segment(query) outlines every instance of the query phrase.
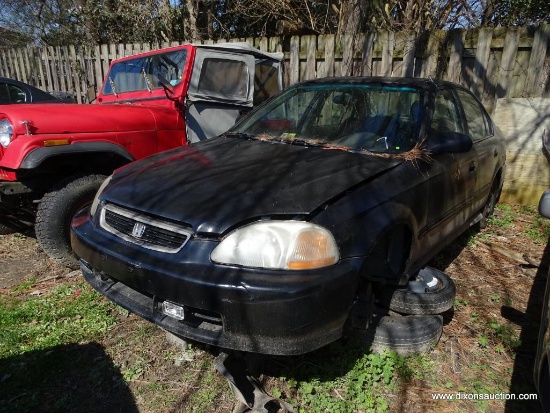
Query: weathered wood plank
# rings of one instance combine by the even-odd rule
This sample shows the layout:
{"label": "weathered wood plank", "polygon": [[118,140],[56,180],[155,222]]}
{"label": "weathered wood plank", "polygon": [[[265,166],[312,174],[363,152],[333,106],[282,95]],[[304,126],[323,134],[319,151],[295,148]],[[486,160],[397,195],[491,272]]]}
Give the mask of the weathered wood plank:
{"label": "weathered wood plank", "polygon": [[402,65],[401,76],[408,77],[412,77],[414,73],[414,60],[416,49],[415,34],[411,32],[406,34],[404,41],[403,50],[403,58]]}
{"label": "weathered wood plank", "polygon": [[478,98],[481,98],[483,93],[484,80],[486,77],[489,58],[491,50],[491,43],[493,32],[493,30],[489,28],[483,28],[479,30],[479,34],[473,72],[473,77],[470,89]]}
{"label": "weathered wood plank", "polygon": [[342,56],[339,74],[342,76],[351,76],[353,73],[353,57],[355,45],[354,38],[352,35],[345,34],[343,35],[339,35],[340,41],[340,48]]}
{"label": "weathered wood plank", "polygon": [[70,93],[75,94],[76,87],[74,84],[74,80],[72,64],[73,60],[70,55],[68,46],[64,46],[63,49],[64,58],[63,59],[63,64],[67,83],[65,91]]}
{"label": "weathered wood plank", "polygon": [[449,63],[447,69],[446,79],[452,82],[459,83],[461,79],[462,63],[462,57],[464,49],[464,40],[465,32],[462,30],[457,30],[452,32],[452,36],[451,51],[449,59]]}
{"label": "weathered wood plank", "polygon": [[101,53],[100,46],[95,46],[94,51],[94,68],[95,84],[97,85],[101,85],[103,80],[102,72],[101,67]]}
{"label": "weathered wood plank", "polygon": [[290,76],[289,83],[292,84],[299,82],[300,68],[299,54],[300,40],[300,36],[292,36],[290,42],[291,51],[290,54],[290,61],[289,65],[290,69],[289,72]]}
{"label": "weathered wood plank", "polygon": [[18,80],[22,80],[22,74],[20,66],[18,63],[17,55],[17,51],[18,50],[14,49],[10,52],[10,63],[15,69],[16,77]]}
{"label": "weathered wood plank", "polygon": [[498,84],[496,92],[496,97],[499,98],[507,97],[509,93],[509,88],[515,64],[515,60],[519,43],[519,30],[516,28],[512,28],[507,31],[500,67],[501,67],[498,80]]}
{"label": "weathered wood plank", "polygon": [[56,46],[56,50],[57,72],[60,80],[59,85],[59,89],[55,89],[58,91],[67,91],[67,76],[65,64],[66,60],[64,54],[64,48],[60,46]]}
{"label": "weathered wood plank", "polygon": [[29,48],[25,48],[24,50],[23,48],[23,57],[25,68],[25,69],[27,76],[27,82],[31,83],[32,84],[36,84],[36,78],[34,69],[34,65],[30,66],[30,60],[29,56],[31,51]]}
{"label": "weathered wood plank", "polygon": [[82,90],[80,81],[81,77],[80,75],[82,71],[79,61],[76,54],[76,50],[74,45],[69,45],[69,53],[72,63],[73,72],[74,80],[74,92],[77,102],[78,103],[82,103]]}
{"label": "weathered wood plank", "polygon": [[325,76],[329,77],[333,77],[335,72],[334,64],[335,64],[334,58],[335,46],[335,36],[332,34],[325,37],[325,52],[324,56],[325,64]]}
{"label": "weathered wood plank", "polygon": [[373,32],[369,32],[365,35],[362,46],[361,55],[360,74],[363,76],[372,76],[372,62],[373,46],[375,39],[376,34]]}
{"label": "weathered wood plank", "polygon": [[44,68],[44,62],[42,58],[42,54],[40,49],[38,48],[33,48],[34,58],[34,62],[36,62],[39,79],[37,86],[38,87],[44,90],[45,88],[46,82]]}
{"label": "weathered wood plank", "polygon": [[304,80],[314,79],[316,76],[316,46],[317,48],[316,40],[317,40],[315,35],[311,35],[304,38],[307,48],[306,71]]}
{"label": "weathered wood plank", "polygon": [[110,61],[109,60],[109,50],[108,45],[101,45],[101,78],[103,79],[107,73],[109,68]]}
{"label": "weathered wood plank", "polygon": [[433,32],[429,34],[429,36],[425,48],[422,59],[422,64],[420,72],[420,77],[424,77],[426,78],[430,77],[435,78],[437,77],[437,73],[439,58],[439,52],[442,41],[441,37],[441,33],[437,32]]}
{"label": "weathered wood plank", "polygon": [[548,46],[550,42],[550,24],[538,26],[535,34],[531,50],[525,89],[525,94],[531,97],[537,97],[542,95],[544,87],[543,74],[544,64],[546,57]]}
{"label": "weathered wood plank", "polygon": [[259,50],[267,52],[268,50],[268,42],[269,42],[267,37],[263,37],[260,39],[259,46]]}
{"label": "weathered wood plank", "polygon": [[24,65],[23,54],[23,50],[25,50],[20,48],[16,50],[16,63],[20,69],[20,75],[19,80],[23,81],[24,82],[28,82],[26,73]]}
{"label": "weathered wood plank", "polygon": [[512,71],[512,76],[510,80],[510,84],[509,88],[508,97],[516,98],[517,97],[526,97],[526,84],[528,68],[530,57],[530,51],[526,50],[518,49],[515,60],[515,64]]}
{"label": "weathered wood plank", "polygon": [[392,74],[393,52],[395,45],[395,40],[393,32],[383,32],[380,37],[381,37],[382,49],[381,69],[380,76],[389,76]]}

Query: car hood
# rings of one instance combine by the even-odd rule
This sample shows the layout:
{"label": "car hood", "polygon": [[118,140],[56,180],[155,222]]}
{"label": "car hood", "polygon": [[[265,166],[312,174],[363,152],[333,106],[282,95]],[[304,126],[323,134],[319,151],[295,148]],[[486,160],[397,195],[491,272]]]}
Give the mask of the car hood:
{"label": "car hood", "polygon": [[199,234],[222,234],[233,227],[262,217],[275,216],[292,217],[311,214],[346,191],[402,163],[402,159],[393,159],[336,150],[236,138],[220,137],[209,141],[159,154],[131,164],[117,171],[102,196],[103,200],[141,211],[145,213],[188,224]]}
{"label": "car hood", "polygon": [[23,135],[27,133],[25,124],[28,124],[31,135],[44,134],[60,134],[106,132],[121,131],[134,131],[155,130],[161,116],[163,124],[172,123],[176,127],[176,121],[168,123],[166,117],[177,119],[177,113],[172,109],[161,107],[150,107],[137,105],[123,104],[100,105],[92,104],[57,104],[45,103],[43,104],[22,104],[5,106],[0,108],[0,118],[7,117],[13,125],[14,131],[17,135]]}

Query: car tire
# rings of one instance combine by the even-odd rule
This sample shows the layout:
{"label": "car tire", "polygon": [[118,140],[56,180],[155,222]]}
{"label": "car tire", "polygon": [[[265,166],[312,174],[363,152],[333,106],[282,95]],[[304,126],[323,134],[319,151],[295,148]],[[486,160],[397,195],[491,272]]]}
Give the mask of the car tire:
{"label": "car tire", "polygon": [[499,183],[495,182],[492,187],[484,207],[481,213],[482,217],[480,221],[479,221],[474,229],[479,230],[485,229],[487,227],[489,218],[493,215],[495,207],[500,197],[500,193],[498,188],[498,184]]}
{"label": "car tire", "polygon": [[377,305],[387,308],[398,313],[412,315],[428,315],[439,314],[448,310],[453,307],[456,294],[456,287],[452,279],[443,272],[431,267],[425,267],[419,271],[417,277],[409,282],[405,288],[392,289],[387,287],[382,289],[376,293],[376,301]]}
{"label": "car tire", "polygon": [[105,175],[94,174],[73,176],[57,184],[46,193],[38,205],[35,226],[36,237],[40,246],[48,256],[63,265],[73,269],[78,268],[78,262],[72,251],[70,243],[70,225],[72,218],[79,210],[92,203],[94,197],[102,182],[106,179]]}
{"label": "car tire", "polygon": [[394,351],[403,356],[409,356],[419,354],[431,350],[438,342],[443,330],[443,317],[436,315],[414,315],[404,316],[396,314],[392,315],[375,314],[368,329],[364,331],[363,335],[364,343],[369,346],[372,353],[378,353],[389,350]]}

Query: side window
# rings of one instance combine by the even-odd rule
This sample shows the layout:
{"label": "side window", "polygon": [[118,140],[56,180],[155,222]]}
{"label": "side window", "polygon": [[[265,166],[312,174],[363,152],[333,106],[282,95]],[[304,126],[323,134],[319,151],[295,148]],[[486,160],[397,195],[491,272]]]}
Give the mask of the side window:
{"label": "side window", "polygon": [[457,132],[464,133],[463,126],[460,118],[458,106],[454,96],[450,89],[443,89],[436,94],[434,112],[432,117],[431,128],[437,132]]}
{"label": "side window", "polygon": [[25,103],[26,101],[26,95],[24,90],[14,85],[7,85],[11,102],[12,103]]}
{"label": "side window", "polygon": [[482,139],[488,136],[492,135],[490,120],[488,119],[485,111],[475,98],[468,92],[461,90],[457,90],[457,94],[462,104],[468,126],[468,132],[474,141]]}
{"label": "side window", "polygon": [[198,86],[198,93],[208,94],[210,93],[230,99],[239,98],[245,100],[248,94],[249,78],[248,68],[245,62],[218,58],[208,58],[204,60]]}
{"label": "side window", "polygon": [[14,85],[4,83],[0,83],[0,104],[21,103],[26,103],[26,95],[24,90]]}

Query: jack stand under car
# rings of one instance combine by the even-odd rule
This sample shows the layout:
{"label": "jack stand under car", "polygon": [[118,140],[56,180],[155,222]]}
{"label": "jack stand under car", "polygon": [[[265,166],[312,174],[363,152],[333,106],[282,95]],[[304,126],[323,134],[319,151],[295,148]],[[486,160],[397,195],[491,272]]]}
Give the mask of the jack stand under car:
{"label": "jack stand under car", "polygon": [[255,376],[254,371],[259,365],[259,359],[260,355],[252,354],[247,354],[241,355],[234,352],[228,353],[222,352],[214,359],[214,364],[217,371],[227,380],[232,392],[237,399],[237,404],[232,413],[256,412],[261,413],[277,412],[294,413],[293,407],[289,404],[281,400],[268,395],[261,385],[259,381]]}

